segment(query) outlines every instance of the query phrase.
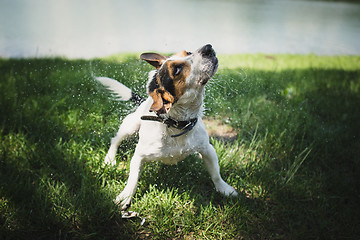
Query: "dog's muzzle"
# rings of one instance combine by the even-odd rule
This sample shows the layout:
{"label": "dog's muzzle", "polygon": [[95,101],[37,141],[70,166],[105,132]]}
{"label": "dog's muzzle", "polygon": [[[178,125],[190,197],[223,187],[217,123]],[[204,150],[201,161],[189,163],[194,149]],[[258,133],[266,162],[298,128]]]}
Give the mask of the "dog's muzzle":
{"label": "dog's muzzle", "polygon": [[203,57],[208,58],[212,58],[216,57],[216,54],[211,44],[208,44],[199,49],[199,52]]}
{"label": "dog's muzzle", "polygon": [[209,78],[202,79],[200,82],[202,85],[205,85],[212,76],[216,73],[218,66],[218,60],[216,56],[215,50],[213,48],[211,44],[207,44],[199,49],[198,52],[201,56],[209,61],[211,65],[208,73],[209,74]]}

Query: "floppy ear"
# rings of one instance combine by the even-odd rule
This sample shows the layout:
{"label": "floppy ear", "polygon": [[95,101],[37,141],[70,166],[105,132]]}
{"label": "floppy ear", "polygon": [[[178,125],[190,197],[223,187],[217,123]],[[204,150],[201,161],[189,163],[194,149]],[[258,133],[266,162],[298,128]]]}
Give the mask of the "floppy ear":
{"label": "floppy ear", "polygon": [[164,61],[168,58],[168,57],[155,53],[144,53],[140,55],[140,59],[144,60],[146,61],[157,69],[159,69]]}
{"label": "floppy ear", "polygon": [[150,109],[150,111],[154,111],[159,114],[161,114],[168,113],[170,110],[174,101],[174,97],[168,92],[164,90],[160,89],[155,89],[154,91],[150,93],[151,98],[152,96],[153,102],[153,103]]}
{"label": "floppy ear", "polygon": [[160,92],[159,94],[157,90],[154,90],[154,91],[150,93],[150,95],[152,98],[153,99],[153,103],[150,109],[150,111],[154,111],[156,112],[160,111],[160,108],[161,110],[163,106],[163,102]]}

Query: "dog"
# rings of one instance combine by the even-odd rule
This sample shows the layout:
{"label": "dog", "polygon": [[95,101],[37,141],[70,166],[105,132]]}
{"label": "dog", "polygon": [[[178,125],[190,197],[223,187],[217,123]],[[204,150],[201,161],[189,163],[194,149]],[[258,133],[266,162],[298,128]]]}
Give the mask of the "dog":
{"label": "dog", "polygon": [[114,200],[116,204],[120,204],[122,210],[126,210],[130,206],[132,198],[135,193],[143,163],[151,161],[158,161],[168,164],[175,164],[191,154],[197,153],[203,160],[217,191],[226,196],[237,196],[236,190],[225,182],[221,176],[218,162],[218,158],[213,146],[209,142],[209,138],[202,120],[204,91],[206,84],[218,69],[218,60],[212,46],[208,44],[193,52],[182,51],[170,57],[154,53],[144,53],[139,57],[152,65],[156,69],[149,73],[149,78],[147,86],[148,99],[143,99],[131,90],[117,81],[106,77],[97,77],[98,81],[122,100],[132,100],[140,106],[134,112],[125,117],[115,137],[111,139],[111,145],[105,158],[105,164],[116,165],[115,155],[120,144],[123,139],[138,132],[139,138],[135,151],[130,163],[130,171],[127,183],[124,189]]}

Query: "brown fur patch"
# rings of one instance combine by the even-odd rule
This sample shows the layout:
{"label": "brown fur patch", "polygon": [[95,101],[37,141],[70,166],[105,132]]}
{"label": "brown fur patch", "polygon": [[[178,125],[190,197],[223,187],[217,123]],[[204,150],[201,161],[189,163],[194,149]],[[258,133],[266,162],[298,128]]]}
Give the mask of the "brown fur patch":
{"label": "brown fur patch", "polygon": [[[177,60],[179,61],[171,61],[169,62],[167,67],[168,67],[169,74],[173,81],[173,83],[175,90],[175,98],[178,99],[183,95],[186,90],[186,80],[189,76],[191,72],[191,68],[190,64],[184,61],[183,61]],[[182,70],[178,73],[177,74],[178,69],[179,68]]]}
{"label": "brown fur patch", "polygon": [[179,52],[175,54],[175,56],[184,57],[188,56],[188,52],[184,50],[184,51]]}
{"label": "brown fur patch", "polygon": [[[187,87],[186,83],[186,79],[190,76],[191,70],[191,66],[188,62],[180,60],[170,60],[163,63],[159,69],[156,76],[156,82],[157,88],[154,89],[150,94],[153,100],[153,103],[150,110],[159,113],[167,113],[175,102],[185,93]],[[187,55],[187,52],[183,51],[182,54]]]}

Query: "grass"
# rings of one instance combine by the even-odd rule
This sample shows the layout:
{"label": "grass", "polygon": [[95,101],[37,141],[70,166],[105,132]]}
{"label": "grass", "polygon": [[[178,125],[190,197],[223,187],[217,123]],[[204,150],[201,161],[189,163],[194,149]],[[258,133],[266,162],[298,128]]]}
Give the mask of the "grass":
{"label": "grass", "polygon": [[360,56],[321,57],[312,55],[225,55],[219,57],[221,67],[206,90],[206,115],[234,128],[239,136],[234,141],[224,142],[215,137],[211,139],[219,156],[223,178],[241,192],[239,199],[224,198],[215,192],[210,179],[201,161],[193,155],[174,167],[157,163],[146,165],[131,209],[147,219],[142,226],[139,218],[121,219],[121,213],[111,201],[125,186],[129,164],[136,142],[136,137],[122,143],[117,159],[117,167],[104,167],[102,163],[111,139],[123,117],[134,109],[132,104],[113,101],[93,80],[92,75],[113,77],[143,94],[149,66],[137,59],[136,55],[122,54],[94,60],[40,59],[0,59],[0,225],[0,239],[216,239],[354,239],[360,236],[359,180],[360,148]]}

